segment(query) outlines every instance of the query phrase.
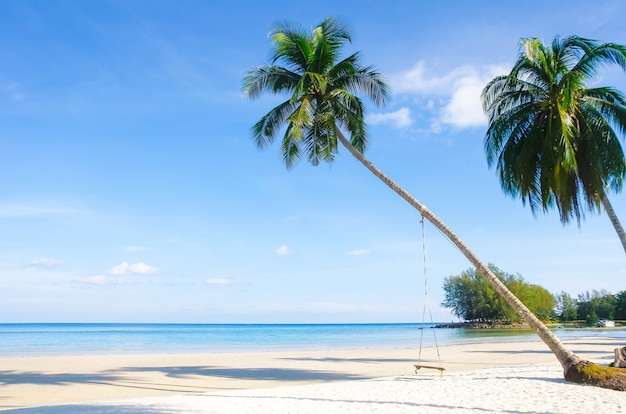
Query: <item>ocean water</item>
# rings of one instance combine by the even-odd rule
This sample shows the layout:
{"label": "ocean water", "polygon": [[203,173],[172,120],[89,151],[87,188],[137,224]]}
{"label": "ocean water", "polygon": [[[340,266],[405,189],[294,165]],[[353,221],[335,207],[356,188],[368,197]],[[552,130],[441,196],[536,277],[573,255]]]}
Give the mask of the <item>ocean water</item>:
{"label": "ocean water", "polygon": [[[532,331],[507,329],[434,329],[432,324],[408,324],[175,324],[0,324],[0,356],[31,355],[151,353],[239,352],[254,351],[283,351],[302,350],[415,348],[420,346],[447,345],[470,342],[540,340]],[[594,336],[626,339],[626,329],[558,329],[554,332],[563,339]]]}

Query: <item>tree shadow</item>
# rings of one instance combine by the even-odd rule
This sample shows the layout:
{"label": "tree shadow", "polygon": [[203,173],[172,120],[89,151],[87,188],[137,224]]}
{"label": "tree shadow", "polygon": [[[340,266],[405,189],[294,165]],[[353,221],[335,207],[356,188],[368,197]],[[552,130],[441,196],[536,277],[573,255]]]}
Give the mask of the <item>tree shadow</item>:
{"label": "tree shadow", "polygon": [[[51,374],[40,372],[16,371],[0,371],[0,386],[19,385],[36,385],[69,386],[74,384],[87,385],[103,385],[111,387],[131,388],[180,393],[193,393],[204,392],[217,389],[215,388],[195,385],[179,384],[165,384],[147,380],[136,379],[121,375],[117,375],[113,372],[81,374],[73,373],[67,373]],[[0,404],[0,412],[4,413],[3,408]]]}
{"label": "tree shadow", "polygon": [[[481,407],[480,401],[463,403],[454,401],[441,402],[415,401],[397,399],[379,400],[363,398],[337,398],[320,396],[296,395],[236,395],[216,393],[209,394],[199,394],[193,397],[206,400],[205,406],[208,412],[230,412],[225,410],[221,411],[215,410],[216,405],[212,404],[211,399],[219,399],[248,400],[262,412],[266,409],[265,403],[271,402],[273,408],[272,412],[280,412],[281,401],[296,401],[306,404],[307,409],[302,412],[312,412],[318,403],[324,403],[324,407],[328,408],[327,403],[344,404],[357,404],[360,412],[391,412],[403,407],[418,412],[433,410],[451,412],[482,412],[489,413],[494,412],[493,408]],[[198,412],[197,401],[193,408],[185,404],[173,404],[163,400],[158,403],[151,402],[145,403],[138,402],[134,404],[129,402],[114,404],[78,404],[27,408],[2,411],[2,414],[79,414],[85,413],[94,414],[179,414],[191,412]],[[512,414],[538,414],[535,410],[523,410],[501,408],[496,412]],[[398,377],[393,381],[430,381],[416,377]],[[562,382],[551,378],[536,379],[556,382]]]}
{"label": "tree shadow", "polygon": [[146,406],[134,405],[101,405],[73,404],[71,405],[45,406],[38,407],[13,409],[1,411],[4,414],[82,414],[86,413],[93,414],[162,414],[179,412],[181,413],[185,411],[175,411],[171,410],[165,411]]}
{"label": "tree shadow", "polygon": [[[494,409],[481,407],[478,401],[478,405],[460,404],[457,405],[442,403],[418,402],[394,400],[379,400],[336,398],[311,397],[303,396],[282,396],[278,397],[272,396],[237,396],[214,394],[207,394],[200,397],[203,398],[230,398],[260,400],[271,400],[276,406],[280,406],[280,400],[290,400],[314,403],[335,403],[362,404],[361,411],[354,412],[396,412],[399,407],[412,409],[415,413],[428,412],[433,409],[439,411],[443,410],[451,413],[466,412],[479,413],[477,412],[493,413]],[[499,409],[497,413],[514,414],[540,414],[536,411],[527,411]],[[314,412],[308,409],[303,412]]]}
{"label": "tree shadow", "polygon": [[[492,409],[484,408],[479,405],[436,403],[386,400],[335,399],[331,398],[284,396],[280,397],[268,396],[232,396],[215,394],[202,396],[204,398],[225,398],[248,399],[255,401],[271,400],[273,408],[280,408],[280,400],[291,400],[305,403],[308,408],[303,412],[311,412],[312,404],[321,403],[335,403],[362,404],[363,412],[371,411],[387,410],[386,406],[393,410],[402,407],[408,408],[417,412],[432,410],[455,412],[477,412],[493,413]],[[81,414],[85,413],[94,414],[180,414],[189,412],[185,406],[174,406],[170,405],[159,407],[137,404],[103,405],[84,405],[68,405],[28,408],[2,411],[3,414]],[[526,411],[502,409],[497,412],[508,414],[537,414],[537,411]],[[220,412],[212,410],[206,412]],[[273,412],[280,412],[279,410]]]}
{"label": "tree shadow", "polygon": [[371,379],[372,377],[338,372],[302,369],[280,368],[239,368],[217,367],[195,366],[166,366],[162,367],[125,367],[111,372],[159,372],[171,378],[185,378],[191,376],[200,376],[239,379],[246,380],[289,381],[337,381]]}
{"label": "tree shadow", "polygon": [[123,378],[119,376],[110,374],[82,374],[70,373],[48,374],[40,372],[16,371],[0,371],[0,385],[17,385],[21,384],[44,385],[67,385],[80,383],[81,384],[97,384],[108,383],[114,381],[122,380]]}
{"label": "tree shadow", "polygon": [[600,343],[596,342],[597,343],[589,342],[579,342],[571,343],[563,342],[568,346],[577,346],[575,347],[584,346],[613,346],[620,345],[626,343],[626,339],[616,339],[609,342],[604,343]]}
{"label": "tree shadow", "polygon": [[552,354],[551,350],[547,349],[545,350],[491,350],[487,351],[481,350],[468,350],[464,352],[471,353],[494,354],[496,353],[501,354]]}
{"label": "tree shadow", "polygon": [[303,361],[326,362],[342,363],[346,362],[369,363],[414,363],[417,358],[410,359],[406,358],[348,358],[326,357],[322,358],[306,357],[294,357],[290,358],[280,358],[286,360]]}

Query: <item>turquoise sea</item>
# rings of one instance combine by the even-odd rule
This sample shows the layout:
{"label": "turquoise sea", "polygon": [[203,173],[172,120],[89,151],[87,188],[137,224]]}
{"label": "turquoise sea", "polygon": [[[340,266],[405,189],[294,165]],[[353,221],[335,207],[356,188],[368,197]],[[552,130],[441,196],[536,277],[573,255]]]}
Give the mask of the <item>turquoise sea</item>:
{"label": "turquoise sea", "polygon": [[[388,348],[408,348],[419,347],[421,340],[424,346],[433,346],[436,340],[439,346],[461,343],[495,341],[540,341],[532,331],[505,329],[434,329],[432,324],[409,323],[405,324],[181,324],[82,324],[0,324],[0,356],[31,355],[86,354],[226,352],[271,351]],[[555,329],[555,333],[563,339],[594,336],[626,339],[626,329]]]}

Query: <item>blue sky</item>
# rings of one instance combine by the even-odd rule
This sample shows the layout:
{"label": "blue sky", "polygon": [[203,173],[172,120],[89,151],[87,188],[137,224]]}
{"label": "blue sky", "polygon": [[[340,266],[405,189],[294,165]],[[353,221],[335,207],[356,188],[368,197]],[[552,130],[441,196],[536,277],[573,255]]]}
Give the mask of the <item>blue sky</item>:
{"label": "blue sky", "polygon": [[[625,290],[626,258],[607,216],[589,214],[581,226],[562,226],[556,213],[534,217],[522,203],[503,194],[493,170],[489,171],[481,145],[487,125],[480,108],[479,91],[494,75],[507,72],[516,58],[521,37],[538,37],[549,43],[555,35],[577,35],[626,45],[626,4],[621,1],[425,2],[318,1],[313,8],[297,2],[275,1],[268,3],[234,0],[219,6],[204,1],[57,1],[5,0],[0,5],[0,322],[199,322],[214,323],[409,322],[422,320],[424,289],[420,216],[343,150],[332,165],[312,167],[302,162],[289,172],[281,163],[277,146],[260,152],[250,140],[250,126],[284,97],[268,97],[250,102],[241,93],[242,78],[252,67],[267,62],[269,52],[268,31],[277,21],[288,20],[310,27],[332,15],[349,23],[354,40],[345,52],[362,51],[364,62],[377,66],[391,84],[394,96],[384,109],[369,108],[370,159],[441,218],[485,261],[555,292],[566,291],[574,296],[591,289]],[[430,225],[426,224],[427,275],[434,320],[452,320],[449,310],[440,308],[443,279],[471,267],[464,257]],[[626,90],[626,74],[609,67],[596,82]],[[618,215],[626,221],[626,197],[622,194],[610,196]]]}

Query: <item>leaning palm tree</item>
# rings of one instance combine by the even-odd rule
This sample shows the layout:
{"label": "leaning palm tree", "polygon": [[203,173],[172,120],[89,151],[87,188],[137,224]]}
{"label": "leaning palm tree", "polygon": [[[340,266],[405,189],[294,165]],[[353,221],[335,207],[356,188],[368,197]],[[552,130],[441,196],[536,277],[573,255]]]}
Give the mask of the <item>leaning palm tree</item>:
{"label": "leaning palm tree", "polygon": [[[271,144],[279,133],[284,129],[281,148],[282,159],[290,169],[299,158],[306,157],[311,164],[316,165],[321,161],[332,162],[338,151],[338,141],[371,172],[405,200],[452,241],[494,288],[537,333],[552,351],[563,366],[566,380],[590,383],[614,389],[626,390],[626,376],[614,381],[612,372],[610,381],[604,373],[612,369],[597,366],[581,359],[565,348],[558,338],[517,298],[506,287],[480,259],[443,222],[421,203],[376,167],[363,155],[367,142],[363,102],[353,93],[364,93],[377,105],[383,105],[388,97],[389,91],[384,79],[373,67],[362,65],[358,52],[338,61],[341,47],[352,39],[344,25],[329,17],[316,27],[310,33],[296,26],[286,23],[277,25],[270,34],[273,47],[272,64],[257,67],[249,71],[243,82],[244,93],[251,99],[258,98],[263,91],[275,94],[285,93],[290,95],[288,99],[273,109],[252,127],[252,136],[258,147],[264,148]],[[599,377],[594,370],[601,370],[603,374]],[[349,139],[345,137],[344,130],[349,134]]]}
{"label": "leaning palm tree", "polygon": [[548,48],[537,39],[522,40],[520,55],[510,74],[494,78],[484,89],[482,95],[483,107],[489,119],[489,126],[484,142],[489,166],[496,165],[502,188],[508,194],[521,197],[524,204],[528,203],[533,213],[542,208],[544,212],[556,206],[562,222],[566,223],[575,218],[579,225],[585,211],[599,212],[602,205],[610,219],[626,252],[626,235],[607,196],[608,189],[618,192],[622,189],[626,166],[620,138],[626,131],[626,99],[622,93],[612,88],[587,86],[595,77],[601,65],[616,64],[626,71],[626,47],[611,43],[598,45],[595,41],[574,36],[561,39],[557,36]]}

